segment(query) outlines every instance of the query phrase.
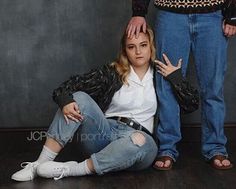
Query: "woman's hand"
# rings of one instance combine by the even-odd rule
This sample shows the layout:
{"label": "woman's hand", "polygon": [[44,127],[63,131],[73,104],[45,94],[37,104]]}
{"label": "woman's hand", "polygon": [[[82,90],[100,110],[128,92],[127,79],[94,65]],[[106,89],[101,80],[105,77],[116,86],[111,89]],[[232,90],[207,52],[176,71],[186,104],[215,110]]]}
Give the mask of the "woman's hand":
{"label": "woman's hand", "polygon": [[162,62],[158,60],[153,61],[156,63],[156,67],[158,68],[158,72],[165,77],[166,77],[173,72],[180,68],[181,68],[182,60],[183,59],[179,59],[178,64],[177,66],[173,66],[168,58],[164,53],[163,56],[163,57],[165,61],[165,63]]}
{"label": "woman's hand", "polygon": [[63,114],[67,124],[69,124],[69,119],[76,122],[81,121],[83,120],[83,116],[82,116],[78,106],[76,102],[71,102],[73,103],[70,103],[64,106],[62,110]]}

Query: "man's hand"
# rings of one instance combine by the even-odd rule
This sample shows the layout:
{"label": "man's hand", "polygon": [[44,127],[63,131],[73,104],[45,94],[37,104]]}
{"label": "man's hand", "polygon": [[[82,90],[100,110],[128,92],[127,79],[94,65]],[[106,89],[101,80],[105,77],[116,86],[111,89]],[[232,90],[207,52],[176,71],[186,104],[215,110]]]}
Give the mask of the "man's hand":
{"label": "man's hand", "polygon": [[181,68],[182,60],[181,58],[178,62],[178,65],[177,66],[173,66],[168,58],[164,53],[163,56],[163,57],[165,61],[165,63],[162,62],[158,60],[155,60],[156,65],[158,69],[158,72],[165,77],[166,77],[173,72],[180,68]]}
{"label": "man's hand", "polygon": [[223,32],[226,37],[232,37],[232,36],[236,35],[236,26],[231,25],[223,23]]}
{"label": "man's hand", "polygon": [[145,33],[146,33],[146,21],[144,17],[138,16],[136,16],[131,18],[127,27],[126,31],[128,38],[132,38],[135,35],[136,38],[138,38],[138,36],[141,30],[142,31]]}
{"label": "man's hand", "polygon": [[83,119],[83,118],[80,111],[78,106],[76,102],[72,102],[72,103],[65,105],[62,110],[63,114],[67,124],[69,124],[69,119],[76,122],[84,120]]}

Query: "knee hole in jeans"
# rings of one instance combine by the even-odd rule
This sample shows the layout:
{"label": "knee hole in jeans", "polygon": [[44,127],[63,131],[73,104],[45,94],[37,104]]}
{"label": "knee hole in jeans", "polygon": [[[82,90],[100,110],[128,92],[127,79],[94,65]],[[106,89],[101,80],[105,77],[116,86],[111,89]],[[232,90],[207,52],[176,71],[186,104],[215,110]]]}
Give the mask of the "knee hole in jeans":
{"label": "knee hole in jeans", "polygon": [[144,145],[146,141],[146,140],[145,136],[141,133],[140,132],[136,132],[132,134],[131,137],[132,142],[136,145],[140,146],[140,147]]}

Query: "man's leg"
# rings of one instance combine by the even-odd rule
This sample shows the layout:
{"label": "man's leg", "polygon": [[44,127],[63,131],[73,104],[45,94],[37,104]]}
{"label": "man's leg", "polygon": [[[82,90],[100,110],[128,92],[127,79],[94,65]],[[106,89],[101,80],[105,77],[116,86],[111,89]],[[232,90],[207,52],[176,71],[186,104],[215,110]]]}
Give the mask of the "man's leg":
{"label": "man's leg", "polygon": [[[157,57],[162,60],[162,54],[165,53],[169,58],[173,65],[177,64],[179,59],[182,58],[183,60],[182,69],[182,73],[185,74],[188,62],[189,55],[190,49],[190,41],[188,19],[186,15],[182,14],[178,14],[165,11],[159,11],[157,18],[155,29],[156,31]],[[159,107],[158,105],[159,113],[159,124],[157,128],[156,134],[159,141],[159,149],[158,156],[166,156],[171,157],[175,161],[178,156],[178,152],[176,148],[176,143],[181,139],[180,126],[180,113],[178,104],[175,98],[170,85],[160,74],[157,74],[157,91],[159,102]],[[168,166],[170,162],[168,162],[165,166],[162,162],[158,161],[156,165],[159,167]]]}
{"label": "man's leg", "polygon": [[[222,31],[222,19],[221,11],[217,11],[217,12],[205,14],[197,14],[194,18],[196,21],[194,26],[195,32],[193,43],[193,52],[197,70],[197,74],[200,86],[202,114],[202,152],[204,157],[208,160],[217,155],[222,155],[226,157],[228,156],[225,146],[227,140],[224,131],[224,127],[225,107],[223,91],[224,77],[226,69],[227,44],[227,40]],[[221,162],[225,165],[228,165],[230,161],[226,160]],[[220,163],[219,161],[215,163]]]}

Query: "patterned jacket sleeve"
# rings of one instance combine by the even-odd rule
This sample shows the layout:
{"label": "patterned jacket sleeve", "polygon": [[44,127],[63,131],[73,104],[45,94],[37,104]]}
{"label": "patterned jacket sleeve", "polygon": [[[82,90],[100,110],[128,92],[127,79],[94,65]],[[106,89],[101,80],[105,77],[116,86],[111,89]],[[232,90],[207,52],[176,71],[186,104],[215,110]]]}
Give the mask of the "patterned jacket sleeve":
{"label": "patterned jacket sleeve", "polygon": [[186,114],[186,113],[190,113],[198,109],[199,105],[199,94],[197,89],[196,89],[192,86],[190,84],[186,79],[182,77],[181,69],[179,69],[177,70],[166,77],[167,80],[171,83],[176,99],[178,102],[182,112]]}
{"label": "patterned jacket sleeve", "polygon": [[70,79],[62,83],[58,88],[53,91],[53,100],[58,104],[61,109],[67,104],[74,102],[73,97],[73,93],[78,92],[76,91],[81,91],[85,92],[91,96],[95,101],[99,100],[100,96],[98,96],[104,93],[104,91],[109,90],[109,86],[112,86],[115,77],[115,70],[110,68],[112,67],[108,65],[104,65],[101,69],[96,70],[92,70],[88,73],[81,75],[77,75],[70,77]]}
{"label": "patterned jacket sleeve", "polygon": [[225,4],[224,2],[223,8],[222,10],[225,21],[225,23],[236,26],[236,0],[225,0]]}
{"label": "patterned jacket sleeve", "polygon": [[150,2],[150,0],[132,0],[132,9],[133,13],[132,16],[140,16],[145,17],[145,15],[146,15],[148,11],[148,7]]}

